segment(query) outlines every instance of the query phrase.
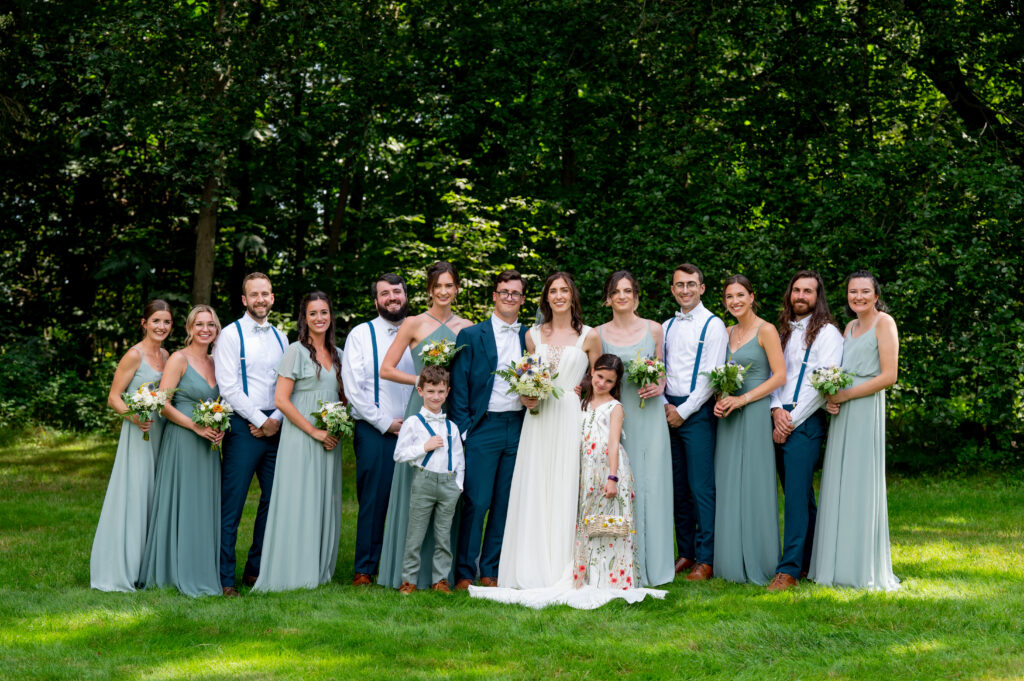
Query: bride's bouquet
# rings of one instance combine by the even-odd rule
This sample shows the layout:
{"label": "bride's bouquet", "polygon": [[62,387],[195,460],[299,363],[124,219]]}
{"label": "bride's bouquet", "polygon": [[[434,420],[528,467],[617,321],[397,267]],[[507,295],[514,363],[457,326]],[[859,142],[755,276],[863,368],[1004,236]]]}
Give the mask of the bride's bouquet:
{"label": "bride's bouquet", "polygon": [[[550,365],[544,361],[536,354],[525,353],[522,358],[509,364],[505,369],[498,370],[493,373],[509,383],[508,394],[513,394],[524,397],[534,397],[542,401],[552,395],[557,399],[561,397],[563,390],[552,383],[558,374],[552,373]],[[530,410],[531,414],[536,415],[539,411],[539,407]]]}
{"label": "bride's bouquet", "polygon": [[354,433],[354,422],[349,407],[341,402],[326,402],[319,400],[320,409],[310,414],[315,420],[314,424],[316,428],[326,430],[330,436],[337,438],[344,436],[352,437]]}
{"label": "bride's bouquet", "polygon": [[423,347],[419,354],[424,366],[435,366],[448,367],[453,360],[456,354],[463,346],[456,347],[455,342],[448,338],[428,343]]}
{"label": "bride's bouquet", "polygon": [[821,367],[812,372],[810,379],[811,386],[820,393],[823,398],[829,395],[834,395],[840,391],[851,386],[853,382],[853,375],[837,366]]}
{"label": "bride's bouquet", "polygon": [[709,372],[702,372],[702,375],[707,376],[710,384],[714,392],[719,396],[728,396],[740,389],[743,383],[745,374],[751,365],[743,366],[731,361],[723,365],[715,368]]}
{"label": "bride's bouquet", "polygon": [[[138,390],[132,393],[124,392],[121,397],[128,409],[127,414],[134,415],[142,422],[153,420],[154,416],[160,413],[173,393],[173,390],[149,389],[153,382],[148,382],[139,386]],[[143,441],[150,441],[149,431],[143,433]]]}
{"label": "bride's bouquet", "polygon": [[[637,357],[629,361],[625,368],[627,378],[632,382],[637,384],[642,388],[648,385],[658,383],[661,378],[665,376],[666,370],[665,364],[660,360],[655,357],[641,357],[638,350]],[[645,405],[645,400],[641,399],[640,406],[641,410]]]}
{"label": "bride's bouquet", "polygon": [[[219,431],[224,432],[230,429],[230,417],[234,412],[233,408],[227,403],[222,401],[221,396],[214,400],[204,400],[194,405],[192,413],[192,421],[198,425],[212,428]],[[221,448],[221,443],[213,443],[210,448],[219,452]]]}

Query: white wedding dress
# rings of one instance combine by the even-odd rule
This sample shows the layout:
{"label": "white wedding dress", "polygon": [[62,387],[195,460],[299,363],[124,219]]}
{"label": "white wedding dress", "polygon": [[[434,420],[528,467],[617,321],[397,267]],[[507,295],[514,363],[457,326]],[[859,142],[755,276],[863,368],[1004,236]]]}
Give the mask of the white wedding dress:
{"label": "white wedding dress", "polygon": [[575,346],[553,346],[541,343],[539,328],[530,329],[536,351],[558,373],[553,383],[562,390],[562,397],[542,400],[537,415],[526,413],[512,481],[498,574],[498,587],[469,587],[470,596],[536,608],[560,603],[582,609],[596,608],[617,597],[635,603],[654,592],[646,589],[608,590],[592,587],[574,588],[572,574],[579,492],[581,427],[583,414],[575,389],[589,368],[589,360],[582,347],[590,327],[585,326]]}

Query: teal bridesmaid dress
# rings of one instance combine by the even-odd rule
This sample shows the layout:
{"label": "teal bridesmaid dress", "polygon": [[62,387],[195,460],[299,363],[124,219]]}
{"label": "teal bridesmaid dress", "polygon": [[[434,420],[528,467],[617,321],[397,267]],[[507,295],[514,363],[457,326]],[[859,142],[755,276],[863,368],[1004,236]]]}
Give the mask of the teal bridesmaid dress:
{"label": "teal bridesmaid dress", "polygon": [[[398,588],[402,582],[402,563],[408,526],[410,493],[413,476],[413,466],[409,463],[396,463],[394,471],[384,531],[383,545],[378,575],[378,584]],[[421,551],[421,564],[417,588],[430,589],[432,577],[432,562],[434,547],[432,520],[426,532]],[[442,322],[438,328],[425,338],[411,352],[417,376],[424,366],[419,353],[426,344],[445,339],[455,341],[456,333],[447,326],[447,322]],[[405,418],[410,418],[419,412],[423,405],[422,398],[414,388],[406,409]],[[457,546],[460,511],[457,510],[453,519],[452,530],[452,547]],[[449,575],[449,581],[453,583],[453,577]]]}
{"label": "teal bridesmaid dress", "polygon": [[[331,581],[336,565],[340,531],[342,482],[341,443],[329,451],[285,417],[282,424],[274,480],[268,514],[260,572],[253,591],[278,591],[301,588],[312,588]],[[319,374],[307,348],[296,342],[287,347],[279,366],[278,375],[295,380],[291,402],[312,426],[316,423],[311,415],[319,409],[320,402],[338,402],[340,385],[334,367],[321,367]]]}
{"label": "teal bridesmaid dress", "polygon": [[[122,422],[116,454],[92,547],[90,563],[90,584],[92,588],[104,591],[132,592],[139,579],[153,494],[155,467],[164,421],[162,417],[156,416],[149,430],[150,441],[143,440],[143,431],[126,419]],[[162,375],[148,364],[143,356],[140,365],[128,385],[127,392],[135,393],[144,383],[151,383],[154,388],[158,386]]]}
{"label": "teal bridesmaid dress", "polygon": [[[623,442],[628,451],[634,479],[634,542],[637,548],[636,572],[641,586],[654,586],[672,582],[675,576],[674,570],[673,499],[671,458],[668,427],[660,398],[647,400],[644,408],[640,409],[640,399],[637,394],[638,386],[624,378],[620,398],[624,411]],[[627,346],[612,345],[601,336],[602,352],[616,354],[625,364],[639,356],[656,356],[654,340],[649,330],[638,343]]]}
{"label": "teal bridesmaid dress", "polygon": [[[780,557],[780,543],[775,458],[769,398],[765,396],[719,419],[715,455],[716,509],[714,575],[735,582],[751,582],[761,585],[767,584],[773,577]],[[749,367],[737,396],[747,392],[769,379],[771,373],[768,359],[756,335],[726,359]]]}
{"label": "teal bridesmaid dress", "polygon": [[[892,572],[887,505],[885,469],[885,390],[848,401],[841,405],[839,414],[831,418],[821,479],[819,505],[809,574],[809,578],[821,584],[891,591],[899,589],[899,581]],[[881,368],[875,327],[856,338],[846,336],[841,367],[854,375],[854,387],[880,374]]]}
{"label": "teal bridesmaid dress", "polygon": [[[158,460],[149,529],[141,571],[140,586],[147,588],[172,586],[188,596],[221,595],[221,587],[219,574],[221,465],[219,456],[209,441],[174,423],[168,422],[164,428]],[[188,364],[172,400],[173,406],[190,419],[195,403],[217,398],[219,392],[216,385],[212,386]]]}

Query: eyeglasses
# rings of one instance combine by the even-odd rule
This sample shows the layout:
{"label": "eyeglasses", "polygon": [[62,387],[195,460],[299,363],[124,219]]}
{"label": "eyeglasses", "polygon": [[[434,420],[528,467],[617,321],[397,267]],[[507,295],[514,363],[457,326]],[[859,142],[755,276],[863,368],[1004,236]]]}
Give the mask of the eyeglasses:
{"label": "eyeglasses", "polygon": [[672,284],[672,288],[677,291],[694,290],[698,290],[700,287],[700,283],[695,281],[688,281],[684,282],[676,282]]}
{"label": "eyeglasses", "polygon": [[501,299],[512,302],[516,302],[521,300],[525,297],[523,294],[517,291],[502,290],[496,291],[496,293]]}

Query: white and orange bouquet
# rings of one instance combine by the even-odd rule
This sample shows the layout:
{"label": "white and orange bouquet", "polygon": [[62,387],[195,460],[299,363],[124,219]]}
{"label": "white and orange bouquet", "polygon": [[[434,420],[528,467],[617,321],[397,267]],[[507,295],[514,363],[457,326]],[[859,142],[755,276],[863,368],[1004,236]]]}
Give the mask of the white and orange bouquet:
{"label": "white and orange bouquet", "polygon": [[[629,361],[625,368],[626,376],[630,381],[639,385],[641,389],[648,385],[656,384],[665,376],[666,370],[665,364],[654,356],[642,357],[638,352],[637,357]],[[641,398],[640,407],[641,409],[645,407],[645,400]]]}
{"label": "white and orange bouquet", "polygon": [[456,353],[465,346],[458,346],[450,339],[446,338],[425,344],[419,354],[422,362],[425,366],[435,366],[448,367],[452,362]]}
{"label": "white and orange bouquet", "polygon": [[[128,409],[125,415],[135,415],[140,422],[151,421],[161,412],[174,391],[156,389],[152,388],[152,382],[143,383],[135,392],[124,392],[121,397]],[[150,437],[148,432],[143,432],[143,440],[149,441]]]}
{"label": "white and orange bouquet", "polygon": [[310,414],[314,419],[315,428],[326,430],[330,436],[337,438],[342,436],[353,437],[354,433],[354,421],[348,406],[341,402],[326,402],[319,400],[319,410]]}
{"label": "white and orange bouquet", "polygon": [[[219,396],[216,400],[204,400],[195,404],[192,413],[192,421],[198,425],[211,428],[223,432],[230,430],[230,417],[234,412],[233,408]],[[221,451],[221,442],[211,444],[211,450]]]}
{"label": "white and orange bouquet", "polygon": [[810,382],[813,388],[819,392],[822,397],[836,394],[840,391],[851,386],[853,382],[853,375],[837,366],[830,367],[821,367],[813,371],[810,378]]}
{"label": "white and orange bouquet", "polygon": [[[494,374],[504,379],[509,385],[508,394],[513,394],[524,397],[534,397],[542,401],[553,395],[557,400],[562,394],[562,389],[554,385],[554,380],[558,374],[552,372],[550,365],[544,361],[536,354],[525,353],[522,358],[511,363],[504,369],[496,370]],[[539,406],[530,410],[531,414],[536,415],[539,411]]]}

